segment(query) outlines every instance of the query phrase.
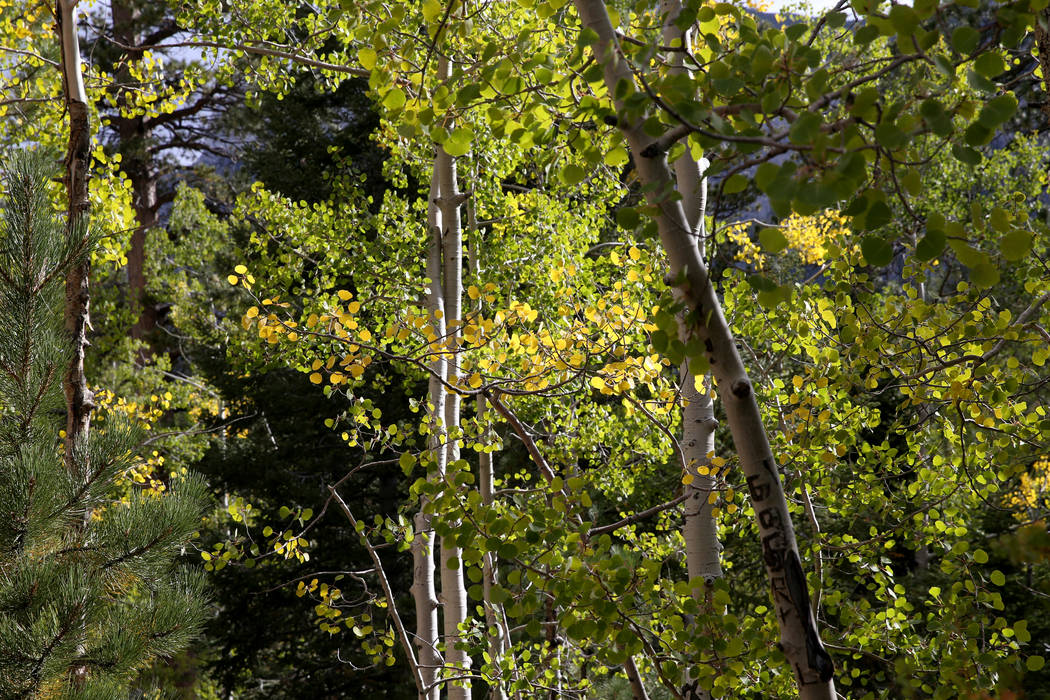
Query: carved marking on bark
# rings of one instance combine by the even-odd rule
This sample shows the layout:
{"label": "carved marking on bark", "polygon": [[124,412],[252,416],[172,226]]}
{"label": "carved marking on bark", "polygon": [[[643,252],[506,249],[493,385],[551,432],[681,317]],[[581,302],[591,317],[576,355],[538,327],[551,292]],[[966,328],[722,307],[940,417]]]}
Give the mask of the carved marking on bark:
{"label": "carved marking on bark", "polygon": [[823,645],[812,621],[811,609],[808,597],[804,572],[798,554],[793,551],[787,551],[785,558],[785,575],[788,591],[796,608],[802,612],[802,618],[807,656],[810,668],[816,670],[821,682],[826,682],[832,678],[833,672],[833,661]]}
{"label": "carved marking on bark", "polygon": [[760,483],[761,479],[760,475],[753,475],[747,477],[746,481],[751,499],[757,504],[767,499],[770,493],[770,486],[764,483]]}

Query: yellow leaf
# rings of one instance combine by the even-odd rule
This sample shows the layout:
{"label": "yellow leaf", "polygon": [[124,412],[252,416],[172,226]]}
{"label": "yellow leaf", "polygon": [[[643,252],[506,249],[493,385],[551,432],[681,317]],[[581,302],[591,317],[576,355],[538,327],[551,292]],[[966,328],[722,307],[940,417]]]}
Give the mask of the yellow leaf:
{"label": "yellow leaf", "polygon": [[472,285],[468,287],[467,293],[470,299],[476,300],[480,297],[480,290],[476,286]]}
{"label": "yellow leaf", "polygon": [[691,484],[694,480],[694,475],[687,473],[682,477],[682,482],[685,486]]}
{"label": "yellow leaf", "polygon": [[372,341],[372,335],[368,329],[362,329],[359,334],[362,341],[367,342]]}
{"label": "yellow leaf", "polygon": [[590,379],[590,385],[594,388],[599,390],[603,390],[607,389],[605,381],[601,377],[595,376]]}
{"label": "yellow leaf", "polygon": [[237,285],[239,280],[239,279],[236,275],[230,274],[232,275],[228,275],[227,280],[231,285]]}
{"label": "yellow leaf", "polygon": [[482,385],[483,380],[479,372],[474,372],[469,378],[469,386],[476,389]]}
{"label": "yellow leaf", "polygon": [[323,382],[323,376],[319,372],[315,372],[310,375],[310,381],[315,384],[319,384]]}
{"label": "yellow leaf", "polygon": [[235,267],[235,272],[239,274],[243,274],[247,273],[247,269],[246,266],[242,265],[238,265],[236,266]]}
{"label": "yellow leaf", "polygon": [[641,254],[638,248],[631,246],[628,251],[628,255],[632,260],[637,261],[640,259]]}
{"label": "yellow leaf", "polygon": [[352,298],[352,294],[345,290],[338,290],[337,294],[339,298],[344,301],[348,301]]}
{"label": "yellow leaf", "polygon": [[245,314],[247,318],[253,318],[258,315],[259,311],[257,307],[253,306],[247,310]]}

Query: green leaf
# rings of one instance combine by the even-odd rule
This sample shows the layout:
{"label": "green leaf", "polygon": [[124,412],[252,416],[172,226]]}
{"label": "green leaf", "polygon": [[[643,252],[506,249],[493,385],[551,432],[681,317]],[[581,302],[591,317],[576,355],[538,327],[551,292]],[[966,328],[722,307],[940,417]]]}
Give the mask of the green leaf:
{"label": "green leaf", "polygon": [[977,265],[971,268],[971,279],[975,285],[981,288],[989,288],[997,284],[1000,279],[1000,274],[997,266],[990,262],[985,262]]}
{"label": "green leaf", "polygon": [[982,156],[979,152],[972,148],[958,144],[952,144],[952,153],[955,158],[966,165],[975,166],[981,162]]}
{"label": "green leaf", "polygon": [[377,61],[377,54],[375,50],[368,47],[360,49],[357,53],[358,63],[366,70],[371,70],[374,68]]}
{"label": "green leaf", "polygon": [[1011,118],[1016,111],[1018,104],[1016,97],[1011,94],[1004,94],[989,101],[981,111],[978,117],[978,121],[990,129],[994,129]]}
{"label": "green leaf", "polygon": [[748,179],[743,175],[738,172],[723,182],[723,193],[728,195],[740,192],[746,189],[748,185]]}
{"label": "green leaf", "polygon": [[1033,672],[1041,670],[1044,667],[1045,663],[1044,657],[1037,655],[1031,655],[1026,660],[1026,666],[1027,670]]}
{"label": "green leaf", "polygon": [[627,151],[621,146],[617,146],[610,150],[604,157],[604,163],[611,167],[618,167],[628,162],[629,158]]}
{"label": "green leaf", "polygon": [[881,267],[887,265],[892,259],[893,253],[893,249],[891,244],[879,237],[870,235],[864,237],[861,242],[861,251],[866,261],[871,265],[875,267]]}
{"label": "green leaf", "polygon": [[817,114],[806,111],[794,123],[789,132],[789,138],[793,144],[806,144],[811,142],[820,132],[820,128],[822,124],[822,120]]}
{"label": "green leaf", "polygon": [[980,33],[974,28],[967,26],[960,26],[953,31],[951,37],[951,44],[954,50],[963,55],[968,55],[974,52],[978,45],[980,38]]}
{"label": "green leaf", "polygon": [[923,261],[928,261],[934,259],[943,251],[946,241],[946,237],[943,231],[935,230],[928,230],[926,234],[917,242],[915,253],[918,258]]}
{"label": "green leaf", "polygon": [[406,96],[404,92],[401,88],[395,86],[388,91],[384,97],[382,103],[388,110],[397,110],[402,108],[406,102]]}
{"label": "green leaf", "polygon": [[632,231],[636,229],[641,220],[640,214],[636,208],[632,207],[622,207],[616,211],[616,220],[618,225],[625,230]]}
{"label": "green leaf", "polygon": [[872,230],[889,224],[892,219],[892,212],[888,206],[882,201],[874,201],[868,209],[865,220],[865,230]]}
{"label": "green leaf", "polygon": [[1004,236],[1001,243],[1000,249],[1004,258],[1009,261],[1014,262],[1022,259],[1031,249],[1033,245],[1033,236],[1030,232],[1018,229],[1015,229]]}
{"label": "green leaf", "polygon": [[399,465],[406,476],[410,474],[417,461],[417,460],[414,454],[405,452],[399,458]]}
{"label": "green leaf", "polygon": [[784,29],[784,33],[790,41],[797,41],[805,34],[808,29],[807,25],[803,23],[797,23],[789,26]]}
{"label": "green leaf", "polygon": [[889,15],[889,19],[898,33],[902,35],[908,35],[913,34],[920,21],[918,14],[910,6],[899,4],[893,6],[890,10]]}
{"label": "green leaf", "polygon": [[893,149],[897,148],[905,144],[907,140],[907,135],[902,131],[892,122],[888,121],[884,121],[877,126],[875,132],[876,141],[882,146],[886,148]]}
{"label": "green leaf", "polygon": [[1004,574],[1000,570],[996,570],[991,573],[990,578],[992,583],[997,586],[1003,586],[1006,581]]}
{"label": "green leaf", "polygon": [[466,128],[461,127],[455,129],[444,143],[443,147],[448,155],[455,157],[464,156],[470,151],[473,134],[472,131]]}
{"label": "green leaf", "polygon": [[561,180],[567,185],[574,185],[584,180],[586,176],[586,171],[580,166],[574,163],[567,163],[561,170],[559,175]]}
{"label": "green leaf", "polygon": [[762,275],[750,275],[746,280],[751,287],[756,291],[761,292],[774,292],[777,288],[776,283]]}
{"label": "green leaf", "polygon": [[968,145],[973,146],[981,146],[987,144],[991,139],[993,135],[993,131],[979,122],[974,122],[965,130],[965,140]]}
{"label": "green leaf", "polygon": [[866,45],[877,39],[880,35],[878,27],[870,24],[863,24],[854,34],[854,43],[860,45]]}
{"label": "green leaf", "polygon": [[778,229],[772,228],[764,228],[759,231],[759,241],[762,248],[767,252],[773,254],[778,253],[786,248],[789,242],[782,232]]}
{"label": "green leaf", "polygon": [[987,52],[978,57],[974,62],[974,68],[980,75],[986,78],[992,78],[997,76],[1004,72],[1006,68],[1003,58],[997,53],[991,52]]}

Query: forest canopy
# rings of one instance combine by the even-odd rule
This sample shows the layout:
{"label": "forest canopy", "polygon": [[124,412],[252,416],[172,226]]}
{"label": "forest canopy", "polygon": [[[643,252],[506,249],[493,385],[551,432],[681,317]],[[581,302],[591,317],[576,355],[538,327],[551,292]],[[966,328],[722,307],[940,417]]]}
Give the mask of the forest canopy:
{"label": "forest canopy", "polygon": [[1050,11],[1047,0],[842,1],[825,10],[692,0],[364,0],[304,3],[269,0],[0,0],[0,167],[5,217],[0,229],[0,508],[10,516],[0,548],[0,697],[468,698],[1050,698],[1050,635],[1050,304]]}

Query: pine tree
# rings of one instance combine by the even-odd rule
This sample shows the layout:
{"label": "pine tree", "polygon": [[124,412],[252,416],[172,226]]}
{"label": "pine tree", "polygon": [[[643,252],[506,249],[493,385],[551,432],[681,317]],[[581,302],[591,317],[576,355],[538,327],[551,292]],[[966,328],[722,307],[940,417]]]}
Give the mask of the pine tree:
{"label": "pine tree", "polygon": [[74,459],[64,461],[62,378],[72,346],[62,324],[64,272],[88,255],[82,235],[67,235],[65,223],[50,203],[47,178],[38,159],[24,155],[11,161],[2,186],[5,194],[0,233],[0,619],[0,698],[117,698],[135,672],[155,657],[175,654],[196,635],[208,610],[201,576],[174,565],[199,523],[205,496],[204,483],[193,477],[177,479],[162,493],[120,486],[119,477],[134,465],[142,431],[113,415],[73,446]]}

